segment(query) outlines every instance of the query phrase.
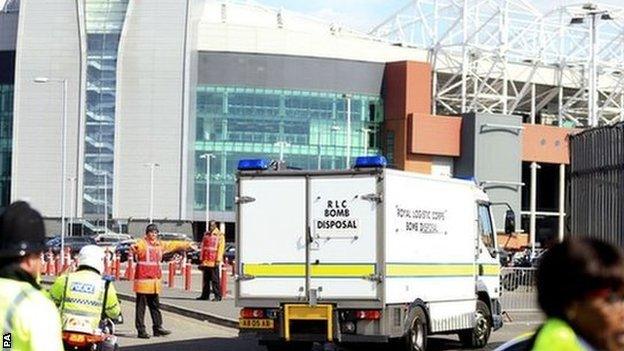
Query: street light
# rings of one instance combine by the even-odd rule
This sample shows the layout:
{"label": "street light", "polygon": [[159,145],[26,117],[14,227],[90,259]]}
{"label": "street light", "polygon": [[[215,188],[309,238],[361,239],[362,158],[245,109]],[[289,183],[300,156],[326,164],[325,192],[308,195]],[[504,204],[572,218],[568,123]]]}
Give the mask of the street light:
{"label": "street light", "polygon": [[209,213],[210,195],[209,190],[210,192],[210,159],[215,158],[215,156],[209,153],[205,153],[200,156],[201,159],[206,159],[206,210],[205,214],[206,224],[206,233],[209,229],[209,222],[210,218]]}
{"label": "street light", "polygon": [[335,170],[335,159],[337,151],[337,145],[336,147],[337,142],[336,133],[341,129],[340,126],[333,124],[330,128],[332,136],[331,142],[333,145],[334,150],[334,154],[331,159],[331,168]]}
{"label": "street light", "polygon": [[38,77],[34,79],[34,83],[42,84],[53,83],[61,84],[62,88],[62,117],[61,136],[62,140],[61,163],[62,170],[61,171],[61,218],[61,251],[60,262],[61,266],[64,266],[65,260],[65,250],[66,222],[66,175],[66,163],[67,154],[66,156],[67,142],[67,79],[51,79],[47,77]]}
{"label": "street light", "polygon": [[103,172],[104,178],[104,233],[106,234],[108,231],[108,175],[106,171]]}
{"label": "street light", "polygon": [[161,166],[157,163],[147,163],[143,165],[150,168],[150,191],[149,212],[149,224],[153,223],[153,217],[154,195],[154,174],[155,168]]}
{"label": "street light", "polygon": [[363,140],[364,148],[364,156],[368,156],[368,148],[369,138],[369,134],[372,130],[372,129],[364,127],[359,130],[363,133],[364,141]]}
{"label": "street light", "polygon": [[280,163],[283,162],[284,150],[285,147],[289,147],[291,144],[285,141],[278,141],[273,145],[281,147],[280,148],[280,152],[279,157]]}
{"label": "street light", "polygon": [[583,24],[586,17],[589,19],[589,38],[590,42],[589,49],[589,75],[588,79],[589,83],[588,94],[588,121],[590,126],[594,127],[598,125],[597,105],[597,93],[598,85],[596,54],[596,29],[597,17],[603,20],[613,20],[608,10],[599,10],[595,4],[588,3],[582,6],[583,13],[575,16],[571,19],[570,24]]}
{"label": "street light", "polygon": [[347,121],[346,142],[346,163],[345,168],[350,168],[351,141],[351,96],[348,94],[343,94],[343,98],[346,99],[347,107],[347,113],[346,117]]}
{"label": "street light", "polygon": [[70,209],[69,230],[69,237],[73,236],[73,221],[75,217],[75,213],[74,210],[75,206],[74,202],[75,194],[75,182],[78,178],[74,176],[66,178],[70,181]]}

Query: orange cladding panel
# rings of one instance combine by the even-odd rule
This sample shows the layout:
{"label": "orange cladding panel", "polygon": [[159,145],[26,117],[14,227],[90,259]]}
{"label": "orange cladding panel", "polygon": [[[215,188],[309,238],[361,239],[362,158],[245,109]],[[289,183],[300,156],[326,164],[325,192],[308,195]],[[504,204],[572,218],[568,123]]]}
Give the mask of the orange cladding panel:
{"label": "orange cladding panel", "polygon": [[432,156],[424,155],[411,154],[406,157],[405,166],[404,170],[414,172],[427,174],[431,174],[432,168]]}
{"label": "orange cladding panel", "polygon": [[524,161],[559,164],[569,164],[570,160],[568,140],[568,135],[576,131],[573,129],[569,129],[552,126],[524,124],[522,159]]}
{"label": "orange cladding panel", "polygon": [[413,154],[419,154],[434,155],[458,157],[460,155],[461,133],[462,118],[458,117],[452,117],[434,116],[427,114],[415,114],[410,116],[408,138],[409,152]]}

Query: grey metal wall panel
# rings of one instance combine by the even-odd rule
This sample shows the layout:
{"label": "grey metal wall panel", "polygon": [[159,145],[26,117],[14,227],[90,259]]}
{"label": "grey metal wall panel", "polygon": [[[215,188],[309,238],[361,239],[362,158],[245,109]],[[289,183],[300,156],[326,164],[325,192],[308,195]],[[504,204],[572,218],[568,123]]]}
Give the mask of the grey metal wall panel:
{"label": "grey metal wall panel", "polygon": [[198,83],[211,85],[246,86],[293,89],[346,92],[376,94],[380,93],[385,64],[379,63],[322,58],[261,54],[214,52],[200,52],[198,66]]}
{"label": "grey metal wall panel", "polygon": [[[66,79],[68,83],[67,176],[74,176],[78,154],[79,108],[79,90],[81,78],[80,70],[81,51],[80,53],[78,13],[75,0],[30,0],[21,2],[16,51],[12,176],[12,184],[11,195],[12,199],[27,199],[46,216],[59,217],[61,212],[60,199],[62,183],[61,170],[61,140],[62,112],[61,85],[57,83],[36,84],[32,81],[37,77],[48,77],[52,79]],[[69,183],[67,189],[67,214],[69,214]]]}
{"label": "grey metal wall panel", "polygon": [[570,182],[571,188],[570,203],[571,236],[589,236],[599,238],[613,243],[620,246],[624,246],[624,124],[620,123],[616,125],[590,129],[570,137],[571,165],[571,173]]}
{"label": "grey metal wall panel", "polygon": [[[517,215],[516,227],[520,228],[522,162],[522,117],[497,114],[471,114],[463,115],[462,128],[462,144],[461,155],[456,164],[456,175],[473,176],[483,187],[493,203],[508,203]],[[498,231],[504,231],[504,216],[507,208],[503,206],[493,206],[493,213]]]}
{"label": "grey metal wall panel", "polygon": [[154,218],[179,219],[181,206],[181,170],[184,166],[182,159],[183,117],[184,49],[187,1],[151,0],[140,2],[135,0],[129,3],[119,49],[117,79],[117,98],[115,152],[115,174],[113,216],[117,218],[148,218],[151,173],[143,164],[151,162],[160,164],[155,173],[155,187]]}
{"label": "grey metal wall panel", "polygon": [[18,21],[19,16],[18,12],[4,12],[0,11],[0,51],[15,51],[17,37]]}
{"label": "grey metal wall panel", "polygon": [[475,117],[470,118],[466,117],[462,118],[461,129],[460,152],[460,157],[455,159],[454,168],[454,175],[464,177],[474,176],[475,168]]}

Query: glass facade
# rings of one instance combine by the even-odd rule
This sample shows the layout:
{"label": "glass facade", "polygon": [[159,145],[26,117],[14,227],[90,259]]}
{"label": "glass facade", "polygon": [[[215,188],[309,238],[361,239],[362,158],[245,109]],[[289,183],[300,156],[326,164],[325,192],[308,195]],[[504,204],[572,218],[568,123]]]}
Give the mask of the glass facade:
{"label": "glass facade", "polygon": [[197,91],[197,115],[195,157],[196,166],[194,210],[205,210],[206,188],[206,160],[199,157],[206,153],[212,154],[210,178],[210,211],[233,211],[235,176],[238,160],[246,158],[263,158],[279,159],[281,151],[288,166],[304,169],[338,169],[346,167],[347,137],[351,140],[351,157],[365,155],[375,155],[380,153],[379,134],[384,115],[380,95],[351,95],[351,128],[348,136],[347,109],[347,100],[342,93],[317,92],[259,88],[208,86],[198,86]]}
{"label": "glass facade", "polygon": [[[86,0],[87,61],[86,118],[85,136],[84,193],[83,201],[85,215],[111,213],[114,152],[116,74],[118,44],[124,21],[128,0]],[[105,213],[105,206],[109,208]]]}
{"label": "glass facade", "polygon": [[13,85],[4,85],[0,84],[0,208],[6,207],[10,202],[11,167],[12,138],[13,106]]}

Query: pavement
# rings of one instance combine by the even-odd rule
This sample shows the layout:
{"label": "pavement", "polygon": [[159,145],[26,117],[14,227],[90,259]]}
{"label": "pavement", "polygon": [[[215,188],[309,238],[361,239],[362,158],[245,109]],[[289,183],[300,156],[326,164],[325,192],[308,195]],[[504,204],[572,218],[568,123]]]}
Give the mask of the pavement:
{"label": "pavement", "polygon": [[[188,317],[211,322],[220,325],[234,328],[238,326],[239,308],[235,307],[234,296],[234,286],[233,277],[228,276],[228,294],[222,300],[217,302],[209,301],[199,301],[194,299],[201,294],[201,272],[198,271],[192,274],[191,282],[192,282],[190,291],[184,290],[184,281],[182,276],[175,276],[175,284],[176,288],[168,288],[167,274],[164,274],[163,287],[160,297],[161,308],[166,311],[177,313]],[[132,289],[132,281],[119,281],[114,283],[119,297],[123,300],[134,301],[135,295]]]}

